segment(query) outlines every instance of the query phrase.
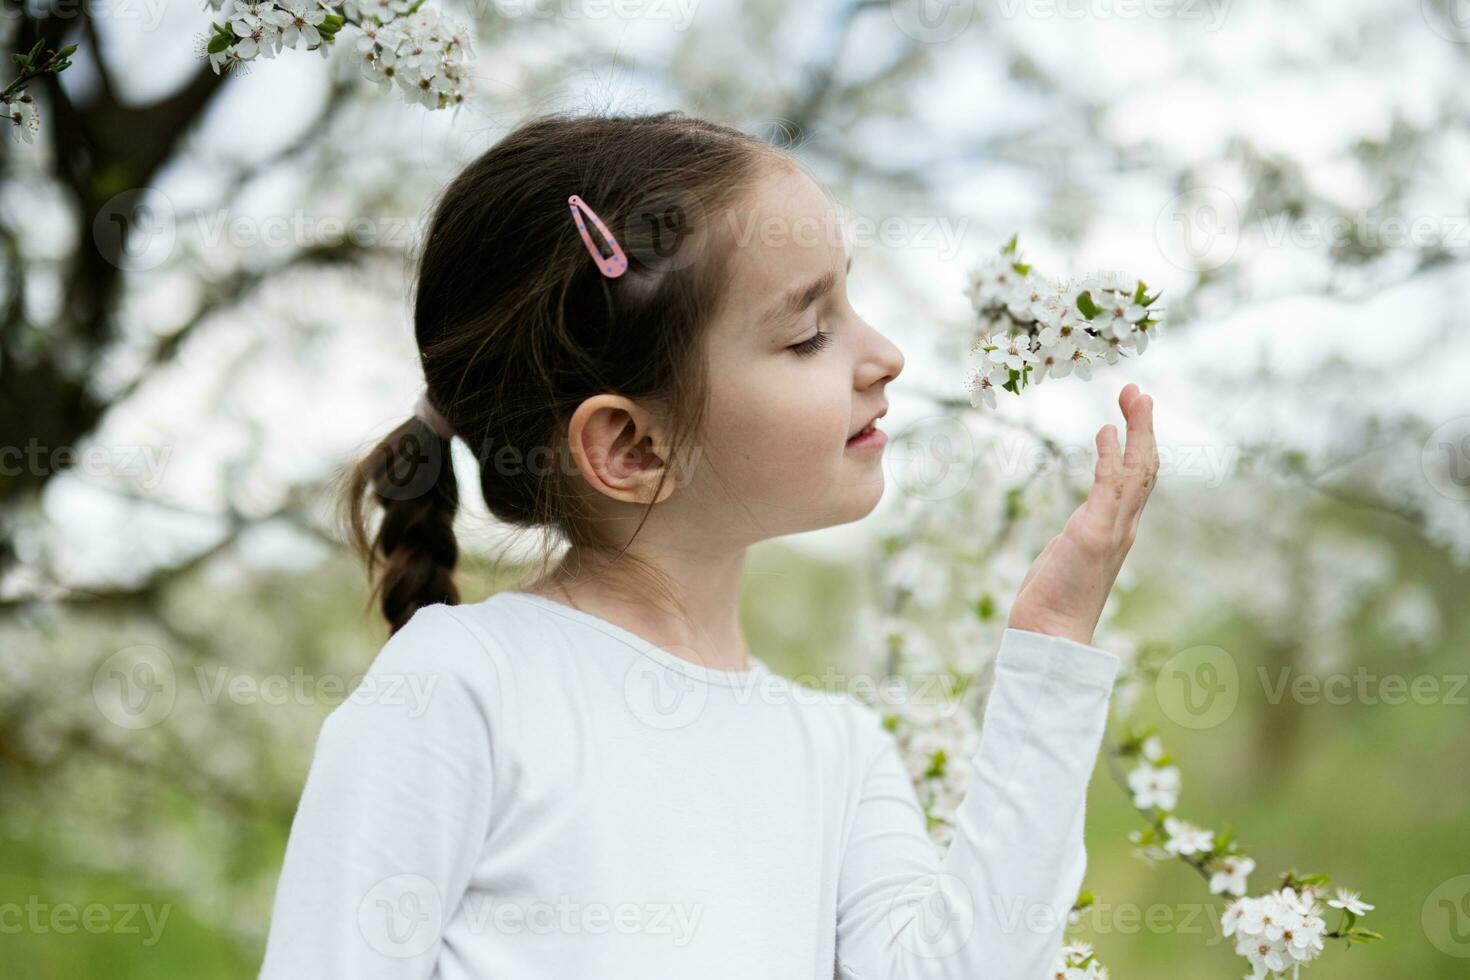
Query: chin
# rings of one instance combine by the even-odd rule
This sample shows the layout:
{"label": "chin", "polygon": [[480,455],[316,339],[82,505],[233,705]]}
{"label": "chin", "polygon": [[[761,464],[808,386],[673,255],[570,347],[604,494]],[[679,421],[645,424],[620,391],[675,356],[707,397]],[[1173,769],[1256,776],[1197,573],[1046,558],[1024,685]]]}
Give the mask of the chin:
{"label": "chin", "polygon": [[812,529],[848,524],[863,519],[874,511],[881,500],[885,484],[881,467],[875,467],[873,474],[855,483],[850,483],[843,487],[840,493],[834,493],[831,500],[838,505],[827,515],[825,520]]}

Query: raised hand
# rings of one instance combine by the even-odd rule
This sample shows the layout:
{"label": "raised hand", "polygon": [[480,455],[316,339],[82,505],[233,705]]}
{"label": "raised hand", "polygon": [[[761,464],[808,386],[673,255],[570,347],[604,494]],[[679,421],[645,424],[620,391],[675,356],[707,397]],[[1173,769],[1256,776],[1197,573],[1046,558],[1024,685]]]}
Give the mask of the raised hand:
{"label": "raised hand", "polygon": [[1104,425],[1095,437],[1098,454],[1093,485],[1086,501],[1071,515],[1061,533],[1052,538],[1037,557],[1022,582],[1007,623],[1008,627],[1033,631],[1089,644],[1108,595],[1134,539],[1141,513],[1155,483],[1159,462],[1153,428],[1152,399],[1130,382],[1120,393],[1119,402],[1127,424],[1126,449],[1120,450],[1116,425]]}

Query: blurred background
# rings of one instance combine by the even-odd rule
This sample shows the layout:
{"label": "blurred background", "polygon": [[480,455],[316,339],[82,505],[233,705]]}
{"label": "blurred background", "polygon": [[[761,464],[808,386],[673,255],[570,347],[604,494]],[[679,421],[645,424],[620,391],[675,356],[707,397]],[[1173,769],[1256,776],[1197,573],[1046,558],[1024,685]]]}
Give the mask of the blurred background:
{"label": "blurred background", "polygon": [[[1131,380],[1155,396],[1161,479],[1097,642],[1126,656],[1223,651],[1228,708],[1201,718],[1163,673],[1126,691],[1128,712],[1155,726],[1185,772],[1183,812],[1209,827],[1228,820],[1259,865],[1253,895],[1293,867],[1361,888],[1384,943],[1327,953],[1312,969],[1337,979],[1470,974],[1470,331],[1470,85],[1470,5],[1460,0],[865,0],[429,2],[473,26],[475,58],[460,107],[436,112],[371,84],[348,32],[325,58],[299,49],[218,75],[204,56],[214,10],[167,0],[85,5],[5,1],[0,37],[8,54],[77,45],[68,68],[32,79],[35,138],[0,137],[0,968],[10,977],[254,977],[287,833],[320,723],[371,661],[387,634],[332,523],[334,471],[408,416],[420,383],[406,299],[415,244],[435,192],[510,127],[534,112],[682,109],[754,132],[798,155],[853,216],[853,305],[906,352],[905,374],[891,388],[889,483],[878,514],[852,525],[762,544],[752,554],[743,610],[751,647],[783,674],[873,663],[885,645],[886,595],[937,590],[970,608],[1007,592],[1066,514],[1066,495],[1027,507],[1035,474],[1013,449],[1038,442],[1069,463],[1053,476],[1086,489],[1093,433],[1119,418],[1117,391]],[[1026,259],[1053,274],[1117,268],[1163,290],[1167,321],[1145,355],[970,413],[957,351],[973,335],[969,272],[1018,232]],[[1244,967],[1215,926],[1223,905],[1186,866],[1142,862],[1126,837],[1141,819],[1101,762],[1090,795],[1088,886],[1106,909],[1079,929],[1118,977],[1238,976]],[[461,515],[466,600],[501,589],[514,569],[489,563],[503,537],[472,498]],[[940,656],[993,651],[999,624],[984,614]],[[957,553],[909,548],[928,526]],[[1033,534],[992,534],[1027,513]],[[160,696],[130,705],[129,684]]]}

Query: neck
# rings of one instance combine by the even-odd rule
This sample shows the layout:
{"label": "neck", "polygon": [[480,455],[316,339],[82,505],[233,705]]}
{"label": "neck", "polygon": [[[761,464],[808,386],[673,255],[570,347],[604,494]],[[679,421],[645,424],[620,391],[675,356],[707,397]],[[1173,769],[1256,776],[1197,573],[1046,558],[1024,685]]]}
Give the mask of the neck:
{"label": "neck", "polygon": [[665,553],[654,555],[641,552],[636,557],[652,566],[664,580],[671,596],[635,594],[626,583],[630,580],[615,564],[604,571],[597,565],[571,550],[548,576],[524,590],[557,600],[621,627],[674,654],[710,668],[720,670],[749,670],[748,649],[739,623],[738,600],[746,553],[743,548],[713,562],[708,555]]}

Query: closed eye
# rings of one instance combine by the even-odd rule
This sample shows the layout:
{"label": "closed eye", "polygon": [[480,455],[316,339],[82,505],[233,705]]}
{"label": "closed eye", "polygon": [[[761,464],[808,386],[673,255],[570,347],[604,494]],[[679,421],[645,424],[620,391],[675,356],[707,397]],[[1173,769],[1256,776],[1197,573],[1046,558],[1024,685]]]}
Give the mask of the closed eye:
{"label": "closed eye", "polygon": [[808,357],[827,347],[831,342],[831,332],[819,330],[813,336],[799,343],[786,348],[803,357]]}
{"label": "closed eye", "polygon": [[[817,280],[794,300],[792,312],[798,312],[828,293],[837,284],[835,275],[828,273]],[[819,329],[817,333],[805,340],[787,348],[802,357],[808,357],[827,347],[831,342],[830,331],[824,332]],[[849,256],[844,267],[844,285],[846,275],[851,269],[853,256]]]}

